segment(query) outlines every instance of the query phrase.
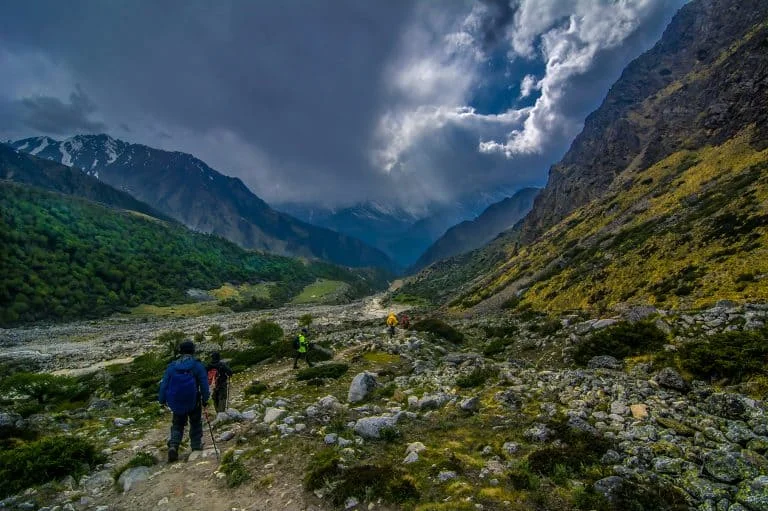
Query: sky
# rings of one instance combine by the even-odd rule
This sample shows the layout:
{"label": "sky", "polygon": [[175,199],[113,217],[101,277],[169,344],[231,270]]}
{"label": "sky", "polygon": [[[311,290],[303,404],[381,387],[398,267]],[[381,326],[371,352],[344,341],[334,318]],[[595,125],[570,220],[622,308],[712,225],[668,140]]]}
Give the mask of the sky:
{"label": "sky", "polygon": [[83,133],[106,133],[123,140],[194,154],[222,173],[239,177],[257,194],[272,204],[299,203],[338,207],[373,200],[414,210],[465,199],[495,190],[545,184],[549,166],[559,160],[627,63],[653,45],[684,0],[285,0],[197,0],[30,0],[4,3],[0,27],[0,141],[44,134],[60,139]]}

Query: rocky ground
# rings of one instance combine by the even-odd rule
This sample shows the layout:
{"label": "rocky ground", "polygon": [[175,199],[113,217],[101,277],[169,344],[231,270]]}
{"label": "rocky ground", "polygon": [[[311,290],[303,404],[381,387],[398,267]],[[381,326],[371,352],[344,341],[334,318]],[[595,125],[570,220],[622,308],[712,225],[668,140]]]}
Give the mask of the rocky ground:
{"label": "rocky ground", "polygon": [[[310,312],[316,317],[315,340],[331,347],[336,354],[332,363],[345,362],[350,369],[338,379],[298,382],[288,360],[270,361],[235,376],[230,410],[214,420],[214,435],[221,450],[226,451],[246,469],[248,481],[229,489],[226,468],[220,467],[209,440],[203,453],[184,453],[185,461],[169,465],[163,462],[168,415],[153,407],[131,407],[105,398],[91,403],[89,409],[70,412],[87,418],[78,431],[106,444],[110,462],[78,483],[64,480],[53,496],[41,504],[40,489],[0,502],[0,509],[98,509],[423,509],[591,509],[614,502],[620,509],[629,493],[647,510],[663,503],[670,509],[761,511],[768,509],[768,409],[763,402],[733,389],[687,379],[671,368],[658,368],[642,357],[624,362],[607,355],[593,358],[587,368],[574,368],[569,353],[582,339],[619,321],[649,319],[670,335],[667,350],[717,332],[761,328],[768,317],[768,307],[721,304],[708,310],[679,315],[648,308],[630,310],[614,318],[562,317],[558,328],[542,329],[541,319],[477,318],[451,322],[468,336],[457,346],[426,333],[401,331],[390,340],[378,323],[365,320],[386,314],[377,301],[344,306],[286,309],[269,313],[279,323],[292,328],[300,315]],[[252,323],[261,313],[139,324],[116,320],[106,325],[82,324],[48,330],[48,340],[42,341],[30,330],[12,331],[2,350],[5,357],[24,349],[47,354],[46,369],[72,369],[148,349],[159,328],[192,331],[206,323],[222,324],[226,332]],[[503,323],[515,325],[514,341],[499,354],[483,355],[491,339],[481,332]],[[320,455],[335,457],[338,466],[309,492],[304,483]],[[116,485],[111,473],[140,451],[156,456],[158,464],[127,470]],[[404,495],[415,487],[418,496],[399,504],[364,476],[370,470]],[[93,356],[75,355],[55,343],[53,332],[61,332],[72,346],[94,346]],[[268,386],[261,395],[245,396],[243,389],[255,379]],[[371,491],[353,492],[343,483],[356,478]],[[5,413],[0,421],[24,421]]]}

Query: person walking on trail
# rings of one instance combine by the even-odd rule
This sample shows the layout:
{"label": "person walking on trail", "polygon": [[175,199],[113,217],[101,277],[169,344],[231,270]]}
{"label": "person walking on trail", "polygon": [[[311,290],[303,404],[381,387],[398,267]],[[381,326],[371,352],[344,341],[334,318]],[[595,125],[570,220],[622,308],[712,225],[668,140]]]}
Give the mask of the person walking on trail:
{"label": "person walking on trail", "polygon": [[202,363],[194,358],[195,346],[192,341],[188,340],[181,343],[179,347],[180,356],[169,364],[161,381],[158,399],[161,405],[169,407],[173,413],[168,446],[168,463],[178,460],[179,446],[183,438],[185,426],[189,421],[189,429],[190,445],[192,450],[202,450],[203,444],[202,407],[206,405],[210,398],[210,393],[206,370]]}
{"label": "person walking on trail", "polygon": [[388,317],[386,321],[389,331],[389,335],[391,339],[395,334],[395,329],[398,323],[398,321],[397,316],[393,313],[395,312],[390,312]]}
{"label": "person walking on trail", "polygon": [[211,363],[207,365],[207,379],[212,397],[215,410],[218,413],[226,411],[228,400],[228,390],[229,380],[233,374],[231,368],[221,360],[220,352],[213,352],[211,355]]}
{"label": "person walking on trail", "polygon": [[400,323],[401,327],[406,330],[410,328],[410,319],[408,315],[404,313],[401,316]]}
{"label": "person walking on trail", "polygon": [[298,369],[298,359],[303,358],[309,367],[313,366],[309,359],[309,343],[306,337],[308,334],[307,328],[302,328],[301,332],[296,337],[293,344],[294,352],[294,362],[293,369]]}

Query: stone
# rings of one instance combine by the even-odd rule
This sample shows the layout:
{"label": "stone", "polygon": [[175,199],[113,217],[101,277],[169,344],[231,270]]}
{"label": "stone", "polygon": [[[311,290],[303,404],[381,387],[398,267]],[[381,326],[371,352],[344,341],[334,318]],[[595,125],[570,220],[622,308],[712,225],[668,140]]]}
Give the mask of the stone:
{"label": "stone", "polygon": [[4,412],[0,412],[0,428],[8,428],[17,426],[18,423],[23,421],[21,415],[14,413]]}
{"label": "stone", "polygon": [[644,419],[648,417],[648,405],[640,403],[638,404],[634,404],[630,405],[630,411],[633,418],[640,420]]}
{"label": "stone", "polygon": [[620,370],[623,366],[624,363],[609,355],[602,355],[600,356],[592,357],[588,362],[588,368],[593,369],[605,369]]}
{"label": "stone", "polygon": [[329,395],[318,400],[317,407],[323,410],[330,411],[337,411],[343,408],[343,406],[335,396]]}
{"label": "stone", "polygon": [[380,434],[382,429],[395,427],[398,420],[398,416],[376,416],[359,419],[355,424],[354,429],[355,433],[364,438],[373,439],[380,439]]}
{"label": "stone", "polygon": [[666,474],[677,474],[681,473],[682,469],[683,460],[675,458],[671,458],[666,456],[659,456],[653,460],[653,467],[655,472]]}
{"label": "stone", "polygon": [[354,497],[350,497],[346,499],[345,504],[345,510],[353,509],[354,508],[358,506],[359,502],[357,498]]}
{"label": "stone", "polygon": [[230,440],[235,437],[235,433],[233,431],[229,430],[221,433],[218,439],[218,440],[222,442],[226,442]]}
{"label": "stone", "polygon": [[520,446],[518,443],[512,442],[505,442],[502,447],[503,450],[507,453],[511,455],[515,454],[516,453],[520,450]]}
{"label": "stone", "polygon": [[567,424],[570,428],[584,432],[590,434],[594,436],[598,436],[599,434],[598,430],[588,422],[582,418],[578,417],[572,417],[568,419]]}
{"label": "stone", "polygon": [[342,437],[339,437],[337,441],[339,447],[343,448],[353,444],[353,441],[346,439]]}
{"label": "stone", "polygon": [[442,393],[435,394],[426,394],[419,400],[417,404],[417,408],[421,410],[433,410],[441,408],[446,403],[452,399],[450,395]]}
{"label": "stone", "polygon": [[723,393],[714,393],[706,399],[702,406],[703,409],[709,413],[729,419],[740,420],[744,420],[748,419],[748,409],[750,404],[745,397],[737,394]]}
{"label": "stone", "polygon": [[624,481],[621,477],[615,476],[609,476],[595,482],[593,486],[596,492],[602,495],[610,501],[614,501],[623,487],[624,485]]}
{"label": "stone", "polygon": [[111,471],[107,470],[103,470],[94,473],[87,477],[82,483],[83,487],[87,490],[92,492],[97,491],[112,485],[114,481]]}
{"label": "stone", "polygon": [[745,422],[741,421],[729,421],[726,428],[725,437],[733,443],[745,444],[756,436]]}
{"label": "stone", "polygon": [[726,451],[710,451],[704,455],[704,468],[708,474],[720,481],[728,483],[732,483],[746,479],[755,478],[758,474],[758,468],[747,458],[742,453]]}
{"label": "stone", "polygon": [[442,471],[438,473],[438,481],[441,482],[445,482],[456,478],[457,476],[456,472],[452,471]]}
{"label": "stone", "polygon": [[610,406],[610,413],[620,415],[628,415],[631,411],[624,401],[613,401]]}
{"label": "stone", "polygon": [[594,322],[591,326],[590,330],[594,331],[599,330],[615,325],[619,320],[611,318],[607,318],[605,319],[601,319]]}
{"label": "stone", "polygon": [[128,492],[139,483],[148,479],[151,473],[150,467],[141,466],[128,469],[122,473],[118,481],[118,485],[122,488],[124,492]]}
{"label": "stone", "polygon": [[89,411],[101,411],[109,409],[115,405],[111,401],[104,399],[96,399],[92,400],[89,405],[88,408]]}
{"label": "stone", "polygon": [[448,353],[443,357],[443,361],[448,364],[456,365],[460,365],[466,362],[470,361],[475,362],[483,360],[483,356],[477,353]]}
{"label": "stone", "polygon": [[678,391],[686,391],[689,387],[687,383],[677,371],[669,367],[665,367],[654,376],[653,381],[657,383],[661,387]]}
{"label": "stone", "polygon": [[263,423],[270,424],[278,420],[287,414],[287,410],[280,408],[271,407],[266,409],[265,414],[263,419]]}
{"label": "stone", "polygon": [[324,443],[329,445],[334,444],[336,443],[338,439],[338,435],[335,433],[330,433],[325,435],[324,439]]}
{"label": "stone", "polygon": [[307,428],[306,424],[302,423],[297,423],[294,427],[296,433],[299,433],[305,431]]}
{"label": "stone", "polygon": [[417,452],[409,452],[406,457],[403,461],[403,464],[409,464],[417,462],[419,460],[419,456]]}
{"label": "stone", "polygon": [[473,413],[477,412],[480,408],[480,399],[477,397],[472,397],[463,400],[460,402],[459,407],[462,411]]}
{"label": "stone", "polygon": [[529,429],[524,432],[524,437],[530,441],[535,442],[545,442],[551,437],[552,431],[547,428],[544,424],[533,424]]}
{"label": "stone", "polygon": [[355,403],[363,401],[378,385],[378,382],[375,374],[370,372],[365,371],[356,375],[351,382],[348,393],[347,401],[350,403]]}
{"label": "stone", "polygon": [[133,418],[115,418],[113,422],[115,426],[119,427],[123,427],[131,425],[135,423],[135,419]]}
{"label": "stone", "polygon": [[411,442],[406,448],[406,453],[414,452],[419,453],[423,452],[427,449],[426,448],[424,444],[420,442]]}
{"label": "stone", "polygon": [[763,475],[755,478],[750,481],[746,481],[740,485],[735,499],[751,511],[768,511],[768,475]]}

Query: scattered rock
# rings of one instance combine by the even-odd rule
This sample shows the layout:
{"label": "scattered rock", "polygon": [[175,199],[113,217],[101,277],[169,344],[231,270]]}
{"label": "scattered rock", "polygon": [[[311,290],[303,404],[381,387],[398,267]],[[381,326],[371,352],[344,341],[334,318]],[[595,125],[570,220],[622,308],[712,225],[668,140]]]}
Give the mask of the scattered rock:
{"label": "scattered rock", "polygon": [[707,473],[716,479],[728,483],[733,483],[739,481],[756,477],[758,474],[758,469],[753,463],[740,452],[720,451],[711,451],[704,455],[704,467]]}
{"label": "scattered rock", "polygon": [[547,428],[545,424],[534,424],[533,426],[524,432],[524,437],[530,441],[535,442],[545,442],[551,437],[552,431]]}
{"label": "scattered rock", "polygon": [[417,452],[409,452],[406,457],[403,461],[404,464],[409,464],[417,462],[419,460],[419,456]]}
{"label": "scattered rock", "polygon": [[424,444],[420,442],[411,442],[406,448],[406,453],[417,452],[415,453],[420,453],[426,451],[426,448]]}
{"label": "scattered rock", "polygon": [[594,483],[594,488],[596,492],[602,495],[610,501],[614,501],[623,487],[624,481],[621,477],[615,476],[610,476],[599,480]]}
{"label": "scattered rock", "polygon": [[752,511],[768,511],[768,476],[762,475],[750,481],[746,481],[740,485],[735,499]]}
{"label": "scattered rock", "polygon": [[456,472],[452,471],[442,471],[438,473],[438,481],[441,482],[445,482],[456,478],[457,476]]}
{"label": "scattered rock", "polygon": [[480,407],[480,401],[478,397],[472,397],[463,400],[459,405],[460,409],[466,412],[474,413],[478,411]]}
{"label": "scattered rock", "polygon": [[278,420],[283,417],[287,414],[287,410],[280,408],[271,407],[266,409],[265,414],[263,419],[263,423],[270,424]]}
{"label": "scattered rock", "polygon": [[133,418],[115,418],[113,422],[115,426],[119,427],[123,427],[131,425],[135,423],[135,419]]}
{"label": "scattered rock", "polygon": [[334,444],[335,444],[339,436],[335,433],[330,433],[325,435],[324,439],[324,443],[329,445]]}
{"label": "scattered rock", "polygon": [[82,481],[82,486],[87,490],[92,492],[97,491],[112,485],[114,481],[112,474],[109,470],[102,470],[92,474]]}
{"label": "scattered rock", "polygon": [[599,330],[615,325],[619,320],[611,318],[607,318],[605,319],[601,319],[593,322],[590,329],[594,331]]}
{"label": "scattered rock", "polygon": [[347,399],[349,403],[356,403],[364,400],[378,385],[377,379],[375,374],[367,371],[358,374],[355,376],[350,385]]}
{"label": "scattered rock", "polygon": [[221,433],[218,440],[222,442],[226,442],[230,440],[235,437],[235,433],[233,431],[229,430]]}
{"label": "scattered rock", "polygon": [[669,367],[665,367],[652,379],[661,387],[679,391],[686,391],[688,388],[688,384],[677,371]]}
{"label": "scattered rock", "polygon": [[648,414],[648,406],[645,404],[631,404],[630,407],[630,411],[633,418],[641,420],[647,418]]}
{"label": "scattered rock", "polygon": [[346,499],[345,504],[345,510],[353,509],[354,508],[358,506],[359,502],[357,498],[354,497],[350,497]]}
{"label": "scattered rock", "polygon": [[600,356],[592,357],[588,362],[588,368],[593,369],[606,369],[619,370],[623,367],[623,363],[615,358],[609,355],[602,355]]}
{"label": "scattered rock", "polygon": [[141,466],[128,469],[123,472],[118,480],[118,485],[123,488],[123,492],[128,492],[137,484],[148,479],[151,472],[150,468],[145,466]]}
{"label": "scattered rock", "polygon": [[359,419],[355,424],[354,429],[355,433],[364,438],[373,439],[379,439],[380,437],[381,430],[385,428],[391,428],[395,426],[398,420],[397,416],[376,416]]}
{"label": "scattered rock", "polygon": [[706,399],[702,407],[706,411],[712,414],[729,419],[743,420],[748,418],[748,409],[750,404],[745,397],[737,394],[721,393],[714,393]]}

